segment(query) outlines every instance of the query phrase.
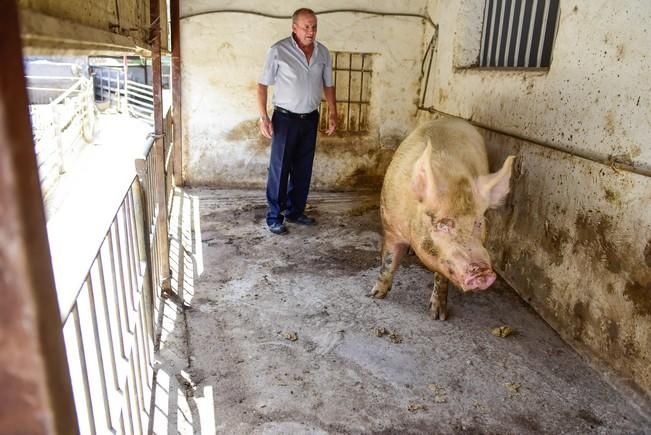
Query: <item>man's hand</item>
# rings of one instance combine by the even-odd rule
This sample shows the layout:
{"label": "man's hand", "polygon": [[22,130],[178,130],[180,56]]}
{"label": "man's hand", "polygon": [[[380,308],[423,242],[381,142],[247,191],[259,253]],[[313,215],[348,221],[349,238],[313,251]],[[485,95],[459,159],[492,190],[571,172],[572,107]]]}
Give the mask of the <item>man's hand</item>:
{"label": "man's hand", "polygon": [[272,139],[271,138],[273,134],[273,129],[271,121],[268,117],[261,117],[260,120],[260,131],[262,135],[270,139]]}
{"label": "man's hand", "polygon": [[325,133],[329,136],[335,133],[337,125],[337,115],[335,111],[331,111],[329,115],[328,126],[328,128]]}

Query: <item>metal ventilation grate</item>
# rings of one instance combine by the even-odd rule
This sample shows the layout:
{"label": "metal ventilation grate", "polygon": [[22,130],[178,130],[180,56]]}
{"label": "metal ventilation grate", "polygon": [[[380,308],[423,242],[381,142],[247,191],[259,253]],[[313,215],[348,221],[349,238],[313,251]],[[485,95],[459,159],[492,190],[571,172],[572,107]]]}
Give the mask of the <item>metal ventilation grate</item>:
{"label": "metal ventilation grate", "polygon": [[[336,93],[336,101],[338,120],[338,132],[365,133],[369,130],[368,120],[371,88],[372,66],[373,55],[365,53],[335,52],[331,52],[333,59],[333,71]],[[320,131],[327,130],[328,110],[326,102],[322,101],[321,106]]]}
{"label": "metal ventilation grate", "polygon": [[540,68],[546,68],[550,67],[553,44],[559,13],[559,0],[485,0],[485,5],[480,54],[480,67]]}

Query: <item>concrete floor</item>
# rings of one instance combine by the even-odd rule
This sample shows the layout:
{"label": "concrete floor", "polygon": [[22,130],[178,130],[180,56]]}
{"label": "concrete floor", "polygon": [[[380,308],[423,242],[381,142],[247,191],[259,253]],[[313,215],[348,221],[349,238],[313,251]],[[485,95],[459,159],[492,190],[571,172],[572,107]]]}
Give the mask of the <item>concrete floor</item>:
{"label": "concrete floor", "polygon": [[[499,281],[489,292],[464,295],[452,289],[449,296],[450,318],[445,322],[431,320],[427,311],[433,276],[413,257],[406,258],[396,275],[393,289],[385,301],[367,297],[379,270],[380,229],[376,194],[311,193],[309,214],[319,219],[316,227],[289,226],[290,233],[283,236],[270,235],[264,224],[264,191],[178,190],[172,219],[172,264],[176,272],[173,288],[180,294],[165,301],[159,317],[163,329],[158,357],[155,433],[249,434],[302,433],[484,433],[517,434],[535,433],[618,434],[651,433],[651,421],[636,397],[625,398],[585,362],[507,286]],[[515,333],[503,339],[490,334],[493,328],[505,325],[512,327]],[[378,328],[385,328],[387,334],[378,334]]]}

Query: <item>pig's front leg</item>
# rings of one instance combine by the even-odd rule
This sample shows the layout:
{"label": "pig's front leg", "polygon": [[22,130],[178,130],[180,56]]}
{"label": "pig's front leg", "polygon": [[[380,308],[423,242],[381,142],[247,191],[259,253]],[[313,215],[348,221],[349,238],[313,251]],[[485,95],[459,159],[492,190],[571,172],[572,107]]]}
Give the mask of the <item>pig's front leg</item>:
{"label": "pig's front leg", "polygon": [[382,263],[380,271],[380,275],[372,290],[371,295],[372,297],[380,299],[385,298],[391,288],[393,279],[393,275],[398,266],[400,261],[407,251],[408,245],[403,243],[392,242],[385,239],[382,251]]}
{"label": "pig's front leg", "polygon": [[448,287],[449,281],[442,274],[434,272],[434,285],[430,300],[430,314],[434,320],[447,320],[447,303]]}

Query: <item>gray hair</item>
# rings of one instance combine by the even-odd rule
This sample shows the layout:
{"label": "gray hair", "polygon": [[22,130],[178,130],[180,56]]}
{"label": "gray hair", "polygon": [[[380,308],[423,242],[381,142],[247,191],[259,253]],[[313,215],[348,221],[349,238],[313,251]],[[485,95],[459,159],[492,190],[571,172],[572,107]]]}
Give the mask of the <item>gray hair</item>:
{"label": "gray hair", "polygon": [[307,8],[298,8],[292,15],[292,23],[296,23],[300,15],[311,15],[316,17],[316,16],[315,12],[311,9]]}

